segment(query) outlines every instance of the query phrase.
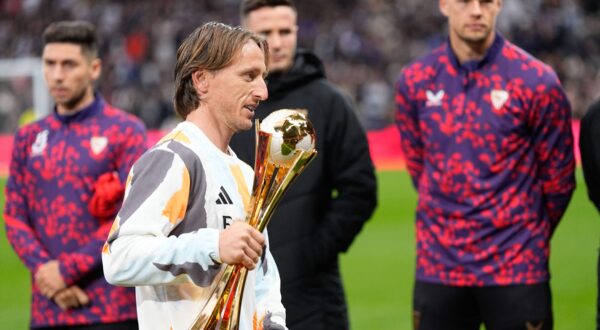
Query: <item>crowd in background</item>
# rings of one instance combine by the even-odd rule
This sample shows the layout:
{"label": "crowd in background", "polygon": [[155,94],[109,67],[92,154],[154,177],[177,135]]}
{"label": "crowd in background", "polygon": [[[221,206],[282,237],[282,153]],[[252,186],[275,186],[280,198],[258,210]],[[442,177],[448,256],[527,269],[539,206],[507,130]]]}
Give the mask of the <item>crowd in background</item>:
{"label": "crowd in background", "polygon": [[[0,2],[0,58],[10,58],[40,56],[41,50],[41,32],[52,21],[70,19],[89,20],[98,27],[101,41],[100,54],[104,61],[103,73],[99,86],[100,92],[114,105],[137,115],[152,129],[168,129],[176,120],[172,106],[173,74],[177,46],[185,36],[202,23],[213,20],[238,25],[238,0],[162,0],[158,1],[76,0],[5,0]],[[314,50],[324,61],[329,78],[340,86],[356,100],[364,126],[368,129],[382,128],[393,121],[393,97],[395,80],[402,66],[443,41],[446,36],[445,19],[438,10],[438,1],[406,0],[302,0],[297,3],[300,14],[299,46]],[[580,118],[600,92],[600,3],[596,0],[506,0],[497,26],[504,36],[553,67],[563,83],[572,104],[574,117]],[[0,133],[10,133],[22,112],[31,106],[31,92],[26,91],[29,80],[15,79],[0,83]]]}

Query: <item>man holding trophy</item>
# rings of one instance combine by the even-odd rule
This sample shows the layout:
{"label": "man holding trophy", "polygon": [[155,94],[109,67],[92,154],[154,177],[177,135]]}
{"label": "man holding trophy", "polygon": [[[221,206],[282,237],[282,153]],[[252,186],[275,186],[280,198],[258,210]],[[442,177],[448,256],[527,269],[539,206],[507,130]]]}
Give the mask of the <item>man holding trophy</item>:
{"label": "man holding trophy", "polygon": [[[309,134],[310,124],[304,117],[284,116],[268,127],[271,133],[259,132],[266,144],[257,146],[257,150],[264,150],[251,196],[250,191],[254,177],[251,167],[239,160],[227,144],[235,132],[251,129],[255,107],[268,96],[264,79],[268,69],[268,48],[264,39],[244,29],[213,22],[200,27],[187,37],[178,50],[175,71],[175,109],[184,120],[135,163],[129,175],[125,199],[103,250],[104,273],[111,284],[136,287],[138,318],[141,329],[285,329],[285,310],[281,302],[279,273],[269,250],[267,233],[261,233],[282,191],[314,156],[314,151],[298,151],[304,136],[310,140],[308,148],[314,148],[314,134]],[[284,166],[272,166],[272,153],[292,161]],[[271,152],[273,142],[279,142],[279,148]],[[275,199],[269,197],[275,190]]]}

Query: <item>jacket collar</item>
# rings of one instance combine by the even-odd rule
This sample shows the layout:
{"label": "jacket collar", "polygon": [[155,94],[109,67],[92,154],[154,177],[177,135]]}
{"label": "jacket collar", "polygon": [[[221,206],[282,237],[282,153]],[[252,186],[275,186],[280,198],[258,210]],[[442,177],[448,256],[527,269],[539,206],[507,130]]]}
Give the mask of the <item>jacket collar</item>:
{"label": "jacket collar", "polygon": [[96,116],[97,114],[101,112],[105,105],[105,102],[103,98],[97,94],[94,95],[94,100],[91,104],[77,112],[73,114],[65,115],[58,114],[56,106],[54,106],[53,112],[53,116],[59,121],[64,124],[67,124],[75,122],[81,122],[88,118]]}
{"label": "jacket collar", "polygon": [[488,63],[492,63],[500,52],[506,40],[496,31],[494,41],[483,58],[480,60],[474,60],[465,62],[461,64],[458,59],[451,46],[449,37],[447,38],[446,45],[446,52],[447,52],[451,62],[456,69],[461,70],[474,71],[484,66]]}
{"label": "jacket collar", "polygon": [[311,52],[305,49],[297,48],[294,59],[294,63],[289,71],[280,73],[270,74],[267,78],[267,86],[269,91],[270,99],[276,98],[281,94],[286,95],[289,90],[297,88],[317,79],[325,78],[325,70],[323,65],[319,58]]}

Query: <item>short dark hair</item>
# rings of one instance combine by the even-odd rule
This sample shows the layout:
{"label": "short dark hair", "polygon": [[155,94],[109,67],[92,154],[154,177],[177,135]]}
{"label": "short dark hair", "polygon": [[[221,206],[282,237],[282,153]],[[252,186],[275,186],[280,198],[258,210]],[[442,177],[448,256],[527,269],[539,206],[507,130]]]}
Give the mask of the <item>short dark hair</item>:
{"label": "short dark hair", "polygon": [[86,21],[58,21],[50,24],[43,32],[43,44],[44,46],[50,43],[73,43],[81,46],[82,52],[90,58],[94,58],[98,57],[98,43],[96,31],[94,25]]}
{"label": "short dark hair", "polygon": [[267,7],[286,6],[291,7],[296,12],[296,8],[293,0],[242,0],[240,7],[240,15],[241,21],[251,12],[259,9],[263,7]]}
{"label": "short dark hair", "polygon": [[174,73],[175,85],[174,106],[177,113],[183,119],[200,105],[200,99],[193,84],[192,74],[198,70],[217,71],[230,65],[239,54],[244,45],[249,41],[254,41],[263,52],[267,69],[269,57],[268,45],[264,38],[241,27],[233,27],[219,22],[208,22],[194,30],[183,42],[178,49]]}

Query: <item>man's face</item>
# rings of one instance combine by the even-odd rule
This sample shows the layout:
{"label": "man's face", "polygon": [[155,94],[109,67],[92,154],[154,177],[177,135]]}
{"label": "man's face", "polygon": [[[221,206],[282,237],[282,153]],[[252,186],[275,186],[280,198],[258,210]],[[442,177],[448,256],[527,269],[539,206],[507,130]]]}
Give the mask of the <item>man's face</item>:
{"label": "man's face", "polygon": [[460,40],[468,44],[480,44],[493,39],[493,32],[495,28],[496,20],[502,6],[502,0],[440,0],[439,4],[441,12],[448,18],[450,34]]}
{"label": "man's face", "polygon": [[263,7],[249,13],[243,21],[244,27],[253,32],[264,36],[267,40],[269,46],[270,60],[269,66],[270,72],[280,72],[289,70],[292,67],[297,43],[297,15],[294,9],[288,6],[276,6],[274,7]]}
{"label": "man's face", "polygon": [[100,76],[100,63],[99,59],[90,59],[83,54],[81,46],[76,44],[68,43],[47,43],[44,48],[42,57],[43,63],[43,71],[51,95],[56,103],[58,111],[63,114],[78,110],[89,103],[93,100],[93,82]]}
{"label": "man's face", "polygon": [[213,73],[207,72],[203,83],[207,91],[202,97],[201,103],[205,103],[208,110],[220,125],[224,124],[231,133],[251,129],[255,109],[260,101],[265,100],[268,96],[265,79],[267,72],[264,53],[254,41],[248,41],[234,60],[231,65]]}

